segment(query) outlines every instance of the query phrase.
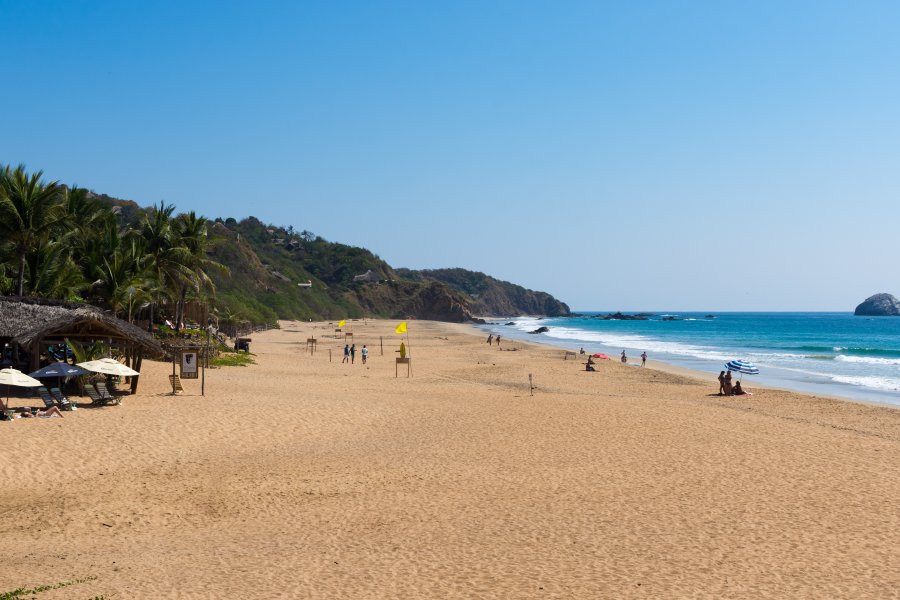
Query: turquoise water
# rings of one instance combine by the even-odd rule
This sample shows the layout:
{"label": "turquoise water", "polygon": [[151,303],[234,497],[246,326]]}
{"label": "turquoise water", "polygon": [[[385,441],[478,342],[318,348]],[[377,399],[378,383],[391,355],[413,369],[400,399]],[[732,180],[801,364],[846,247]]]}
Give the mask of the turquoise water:
{"label": "turquoise water", "polygon": [[[856,317],[849,313],[714,313],[715,318],[706,318],[707,313],[657,313],[645,321],[607,321],[591,317],[602,312],[567,318],[511,318],[484,326],[485,330],[508,337],[552,344],[569,349],[605,353],[617,361],[622,350],[626,350],[630,363],[640,363],[639,353],[646,351],[650,361],[656,360],[710,373],[711,387],[726,360],[748,359],[760,368],[760,376],[743,376],[746,384],[755,382],[795,390],[891,404],[900,406],[900,317]],[[550,332],[534,335],[526,333],[542,326],[550,327]],[[662,320],[668,316],[678,320]]]}

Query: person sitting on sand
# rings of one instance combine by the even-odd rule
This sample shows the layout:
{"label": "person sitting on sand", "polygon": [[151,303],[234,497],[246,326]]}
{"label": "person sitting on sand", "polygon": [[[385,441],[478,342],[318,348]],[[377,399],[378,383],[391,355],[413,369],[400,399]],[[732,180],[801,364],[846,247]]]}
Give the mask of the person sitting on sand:
{"label": "person sitting on sand", "polygon": [[592,356],[589,356],[586,363],[585,362],[586,371],[595,371],[594,365],[594,361]]}
{"label": "person sitting on sand", "polygon": [[585,351],[583,347],[581,348],[579,353],[582,355],[586,354],[585,353]]}
{"label": "person sitting on sand", "polygon": [[626,352],[623,348],[623,350],[621,354],[621,361],[623,364],[627,362]]}
{"label": "person sitting on sand", "polygon": [[34,418],[38,417],[43,418],[48,418],[55,417],[64,418],[58,407],[54,406],[42,411],[40,410],[34,411],[34,409],[27,409],[21,414],[21,418]]}
{"label": "person sitting on sand", "polygon": [[738,395],[744,395],[745,393],[741,386],[741,382],[739,381],[735,382],[732,394],[733,395],[737,396]]}
{"label": "person sitting on sand", "polygon": [[733,393],[732,378],[731,371],[727,371],[724,378],[724,394],[727,396],[731,396]]}
{"label": "person sitting on sand", "polygon": [[725,371],[721,371],[718,377],[719,385],[719,390],[718,395],[725,395]]}

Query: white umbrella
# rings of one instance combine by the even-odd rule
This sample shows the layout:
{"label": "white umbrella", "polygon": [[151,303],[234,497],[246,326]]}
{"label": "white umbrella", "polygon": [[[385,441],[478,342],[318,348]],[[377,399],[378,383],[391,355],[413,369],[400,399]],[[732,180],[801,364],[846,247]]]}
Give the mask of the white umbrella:
{"label": "white umbrella", "polygon": [[[9,398],[9,386],[26,387],[37,387],[43,385],[40,381],[29,376],[13,368],[0,369],[0,385],[5,384],[7,387],[7,405]],[[5,405],[2,410],[7,410]]]}
{"label": "white umbrella", "polygon": [[89,371],[108,375],[121,376],[138,376],[138,372],[111,358],[106,358],[98,360],[90,361],[76,364],[80,367]]}

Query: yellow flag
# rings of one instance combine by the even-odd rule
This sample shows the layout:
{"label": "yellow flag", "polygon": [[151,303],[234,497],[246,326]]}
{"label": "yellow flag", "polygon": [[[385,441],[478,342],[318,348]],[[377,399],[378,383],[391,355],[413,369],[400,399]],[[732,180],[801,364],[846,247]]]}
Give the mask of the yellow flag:
{"label": "yellow flag", "polygon": [[395,333],[399,334],[406,333],[407,331],[407,325],[406,321],[399,323],[399,325],[395,328]]}
{"label": "yellow flag", "polygon": [[346,323],[346,320],[342,320],[338,322],[337,326],[338,328],[342,328]]}

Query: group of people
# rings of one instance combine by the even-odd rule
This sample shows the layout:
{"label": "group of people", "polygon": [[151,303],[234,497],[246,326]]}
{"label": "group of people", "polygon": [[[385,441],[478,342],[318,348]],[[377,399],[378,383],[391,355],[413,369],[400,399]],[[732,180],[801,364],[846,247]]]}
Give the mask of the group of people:
{"label": "group of people", "polygon": [[[354,364],[355,360],[356,348],[355,343],[352,345],[345,345],[343,352],[343,358],[342,363],[348,363]],[[368,350],[365,344],[363,345],[361,351],[362,364],[366,364],[368,355]]]}
{"label": "group of people", "polygon": [[731,396],[748,394],[741,388],[741,382],[739,381],[732,383],[732,376],[731,371],[721,371],[718,377],[719,384],[719,390],[718,395],[723,396]]}
{"label": "group of people", "polygon": [[500,341],[501,337],[499,334],[495,336],[492,334],[490,334],[487,340],[488,345],[491,345],[495,340],[498,347],[500,346]]}
{"label": "group of people", "polygon": [[[585,371],[595,371],[594,364],[593,356],[588,356],[587,362],[585,364]],[[643,368],[646,364],[647,358],[647,354],[648,353],[644,352],[640,355],[642,360],[641,365]],[[623,349],[621,356],[621,362],[626,365],[627,362],[626,351]],[[580,354],[586,354],[583,346],[580,350]]]}
{"label": "group of people", "polygon": [[[642,360],[641,365],[643,367],[646,365],[647,355],[646,351],[644,351],[640,356]],[[621,361],[623,364],[627,363],[627,359],[626,352],[623,348],[623,350],[621,354]]]}

